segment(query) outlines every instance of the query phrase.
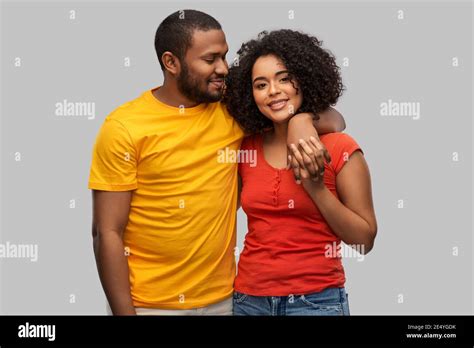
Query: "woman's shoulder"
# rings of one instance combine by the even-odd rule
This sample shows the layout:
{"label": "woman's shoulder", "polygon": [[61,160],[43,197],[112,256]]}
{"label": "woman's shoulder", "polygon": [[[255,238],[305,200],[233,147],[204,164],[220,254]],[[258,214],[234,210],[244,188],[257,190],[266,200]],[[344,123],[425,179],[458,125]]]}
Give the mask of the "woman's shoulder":
{"label": "woman's shoulder", "polygon": [[257,149],[262,139],[263,135],[262,133],[257,133],[255,134],[245,136],[243,140],[242,139],[241,149]]}
{"label": "woman's shoulder", "polygon": [[326,134],[320,136],[321,142],[324,144],[330,155],[332,160],[331,162],[333,166],[336,173],[338,173],[354,152],[358,150],[362,152],[362,150],[359,145],[353,137],[346,133],[335,132]]}
{"label": "woman's shoulder", "polygon": [[323,143],[328,149],[328,145],[331,146],[343,146],[345,145],[357,143],[354,138],[350,135],[346,133],[338,132],[332,132],[334,133],[329,133],[321,135],[320,134],[320,138]]}
{"label": "woman's shoulder", "polygon": [[350,135],[346,133],[338,132],[330,133],[320,135],[320,139],[330,153],[335,152],[339,152],[344,149],[356,147],[359,148],[359,145],[355,139]]}

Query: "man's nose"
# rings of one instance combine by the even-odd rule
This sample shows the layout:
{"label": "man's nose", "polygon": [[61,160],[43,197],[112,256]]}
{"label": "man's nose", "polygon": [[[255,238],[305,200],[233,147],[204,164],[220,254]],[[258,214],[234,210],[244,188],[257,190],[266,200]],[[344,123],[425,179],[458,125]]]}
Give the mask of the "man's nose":
{"label": "man's nose", "polygon": [[226,76],[228,73],[228,65],[226,60],[225,59],[221,59],[217,64],[216,69],[215,67],[215,72],[217,75],[221,75]]}

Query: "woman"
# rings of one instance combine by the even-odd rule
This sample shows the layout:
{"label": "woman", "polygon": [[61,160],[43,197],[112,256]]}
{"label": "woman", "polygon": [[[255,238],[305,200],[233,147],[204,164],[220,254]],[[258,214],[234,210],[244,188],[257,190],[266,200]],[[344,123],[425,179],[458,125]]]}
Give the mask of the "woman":
{"label": "woman", "polygon": [[[257,39],[243,44],[240,50],[238,64],[231,67],[226,82],[227,86],[226,103],[230,112],[250,136],[244,139],[241,150],[257,151],[257,163],[238,163],[241,182],[241,205],[248,218],[248,231],[238,265],[238,274],[235,281],[234,315],[349,315],[347,295],[344,288],[345,278],[339,250],[332,250],[342,241],[365,254],[372,249],[377,227],[371,192],[370,174],[361,149],[348,134],[332,133],[319,137],[331,156],[331,163],[323,163],[323,149],[317,138],[287,148],[286,140],[289,120],[296,113],[308,112],[316,115],[336,102],[343,90],[339,69],[332,54],[322,48],[317,38],[293,30],[279,30],[268,33],[262,32]],[[301,177],[295,182],[292,169],[287,166],[288,160],[301,170]]]}

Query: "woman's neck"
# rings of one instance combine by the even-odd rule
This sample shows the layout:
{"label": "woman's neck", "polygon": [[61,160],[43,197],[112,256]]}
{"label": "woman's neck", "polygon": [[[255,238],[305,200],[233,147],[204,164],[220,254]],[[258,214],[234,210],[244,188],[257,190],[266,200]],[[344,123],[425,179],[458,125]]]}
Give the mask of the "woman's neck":
{"label": "woman's neck", "polygon": [[274,121],[273,126],[273,131],[271,135],[271,142],[275,143],[276,144],[285,144],[286,147],[287,138],[288,126],[288,122],[282,123],[275,123]]}

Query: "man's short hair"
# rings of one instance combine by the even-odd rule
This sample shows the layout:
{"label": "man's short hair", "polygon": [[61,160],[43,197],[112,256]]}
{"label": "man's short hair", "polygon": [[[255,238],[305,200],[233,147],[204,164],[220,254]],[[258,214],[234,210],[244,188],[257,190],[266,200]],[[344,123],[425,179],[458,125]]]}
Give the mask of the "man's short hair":
{"label": "man's short hair", "polygon": [[156,31],[155,40],[155,48],[160,65],[163,71],[165,70],[164,65],[161,59],[164,52],[169,51],[178,57],[182,61],[188,48],[192,45],[192,40],[193,32],[196,30],[206,31],[215,29],[222,30],[220,23],[216,19],[209,15],[200,11],[194,10],[180,10],[173,13],[163,20]]}

